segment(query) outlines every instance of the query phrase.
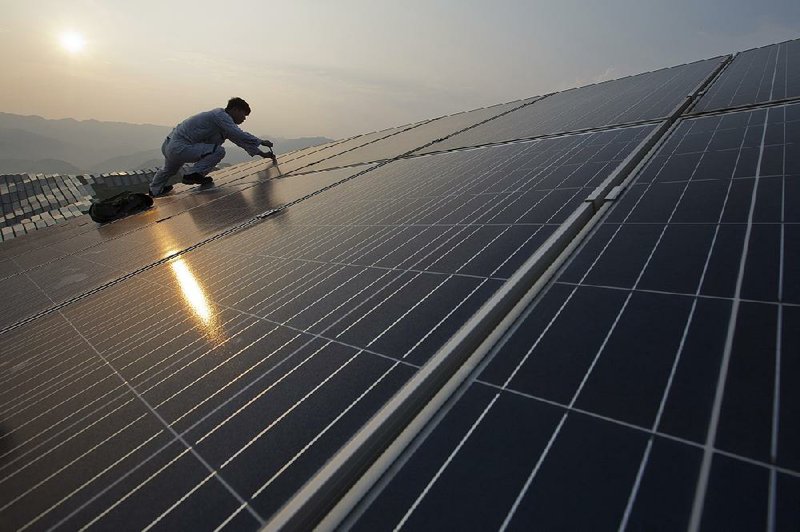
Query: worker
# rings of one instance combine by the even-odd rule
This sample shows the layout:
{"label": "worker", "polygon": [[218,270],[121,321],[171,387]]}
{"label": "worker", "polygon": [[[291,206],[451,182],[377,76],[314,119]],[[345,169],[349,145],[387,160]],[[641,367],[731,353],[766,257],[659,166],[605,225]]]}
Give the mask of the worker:
{"label": "worker", "polygon": [[224,158],[225,150],[221,144],[227,139],[244,149],[249,155],[267,157],[277,162],[274,153],[261,151],[258,146],[272,148],[273,143],[268,140],[263,140],[238,128],[252,111],[247,102],[241,98],[235,97],[229,100],[225,109],[219,108],[192,116],[176,126],[163,142],[161,150],[165,158],[164,166],[153,177],[149,185],[150,195],[154,197],[162,196],[169,193],[173,187],[167,183],[168,179],[179,171],[185,163],[195,163],[181,179],[184,184],[207,185],[213,183],[213,179],[207,174]]}

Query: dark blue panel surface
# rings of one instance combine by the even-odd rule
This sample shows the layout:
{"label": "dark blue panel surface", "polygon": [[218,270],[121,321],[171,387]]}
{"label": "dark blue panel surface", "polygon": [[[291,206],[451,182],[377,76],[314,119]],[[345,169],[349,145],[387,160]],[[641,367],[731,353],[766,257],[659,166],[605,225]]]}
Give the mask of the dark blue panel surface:
{"label": "dark blue panel surface", "polygon": [[[432,428],[427,440],[403,457],[407,462],[376,495],[371,506],[365,504],[354,517],[358,526],[374,523],[376,512],[408,511],[408,500],[422,500],[409,521],[417,528],[442,524],[441,515],[422,511],[433,492],[457,495],[461,487],[480,480],[470,464],[448,459],[440,448],[436,459],[432,442],[444,442],[449,425],[470,415],[479,429],[489,416],[481,417],[486,407],[469,404],[469,395],[485,384],[560,408],[565,414],[546,451],[532,450],[539,457],[523,490],[485,500],[483,512],[507,515],[509,528],[642,530],[685,529],[695,514],[704,530],[763,527],[768,523],[793,523],[798,511],[785,503],[796,491],[797,468],[798,402],[796,393],[798,306],[786,299],[798,284],[796,262],[799,235],[793,223],[786,223],[787,201],[794,177],[781,172],[784,164],[764,163],[770,158],[787,161],[794,148],[782,131],[791,129],[791,106],[682,121],[542,294],[536,298],[465,387],[469,390]],[[429,492],[411,474],[423,470],[445,470]],[[509,421],[497,433],[516,433],[517,421]],[[458,453],[457,441],[449,446]]]}
{"label": "dark blue panel surface", "polygon": [[[441,430],[432,435],[421,450],[355,526],[354,530],[387,530],[399,525],[412,529],[499,529],[509,512],[505,502],[513,499],[523,487],[540,454],[546,447],[550,436],[559,421],[559,409],[514,394],[502,393],[485,386],[476,386],[470,389],[456,408],[451,412]],[[515,430],[508,431],[509,424],[515,425]]]}
{"label": "dark blue panel surface", "polygon": [[746,51],[738,54],[720,77],[694,107],[693,111],[706,111],[796,97],[800,96],[800,39]]}
{"label": "dark blue panel surface", "polygon": [[[703,530],[720,530],[739,529],[746,530],[763,529],[769,514],[768,509],[769,472],[765,469],[745,462],[737,461],[722,455],[716,455],[713,462],[704,514],[700,525]],[[785,512],[779,518],[785,520]]]}

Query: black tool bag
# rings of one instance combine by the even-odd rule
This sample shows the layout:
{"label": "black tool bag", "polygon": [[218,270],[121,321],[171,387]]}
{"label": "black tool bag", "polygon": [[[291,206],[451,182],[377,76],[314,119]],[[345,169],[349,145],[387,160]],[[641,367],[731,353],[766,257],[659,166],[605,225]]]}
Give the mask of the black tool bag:
{"label": "black tool bag", "polygon": [[106,223],[126,216],[133,213],[150,208],[153,204],[153,199],[147,194],[126,191],[103,200],[93,200],[89,210],[89,213],[93,221],[100,223]]}

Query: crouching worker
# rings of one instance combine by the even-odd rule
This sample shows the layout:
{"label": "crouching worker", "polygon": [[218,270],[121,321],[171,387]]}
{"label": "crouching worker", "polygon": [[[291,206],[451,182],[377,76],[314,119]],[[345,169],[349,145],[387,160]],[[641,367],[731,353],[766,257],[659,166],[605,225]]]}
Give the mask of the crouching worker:
{"label": "crouching worker", "polygon": [[156,197],[169,193],[173,187],[167,183],[168,179],[177,173],[185,163],[195,163],[182,178],[182,183],[204,185],[212,183],[213,179],[207,175],[224,157],[225,151],[222,145],[226,139],[241,147],[251,156],[258,155],[276,160],[274,154],[260,151],[259,146],[273,147],[272,141],[261,139],[240,129],[238,125],[243,123],[252,110],[244,99],[236,97],[229,100],[225,109],[219,108],[195,115],[178,124],[166,138],[161,148],[165,159],[163,167],[153,177],[149,185],[150,195]]}

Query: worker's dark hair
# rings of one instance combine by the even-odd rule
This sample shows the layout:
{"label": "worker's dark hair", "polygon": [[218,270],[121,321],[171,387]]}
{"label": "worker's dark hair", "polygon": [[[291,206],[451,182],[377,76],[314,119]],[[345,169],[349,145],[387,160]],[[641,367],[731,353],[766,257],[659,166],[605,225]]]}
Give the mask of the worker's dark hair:
{"label": "worker's dark hair", "polygon": [[237,108],[243,110],[249,115],[251,111],[249,104],[243,99],[238,97],[233,97],[227,102],[226,110],[228,109]]}

